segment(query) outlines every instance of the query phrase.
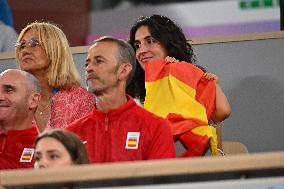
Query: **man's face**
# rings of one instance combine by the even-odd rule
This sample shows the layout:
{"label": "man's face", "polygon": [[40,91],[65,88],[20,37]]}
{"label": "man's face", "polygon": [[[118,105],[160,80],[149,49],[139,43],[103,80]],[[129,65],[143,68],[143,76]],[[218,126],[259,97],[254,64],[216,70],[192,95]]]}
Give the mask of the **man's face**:
{"label": "man's face", "polygon": [[25,85],[26,80],[24,76],[17,72],[12,71],[8,71],[1,74],[0,75],[0,122],[14,121],[26,115],[28,110],[28,97],[26,87],[25,89],[26,83]]}
{"label": "man's face", "polygon": [[113,90],[117,87],[119,82],[118,75],[118,70],[119,66],[118,61],[118,47],[116,43],[112,42],[98,42],[90,47],[86,61],[86,79],[88,87],[88,91],[93,93],[96,95],[101,95],[109,92]]}

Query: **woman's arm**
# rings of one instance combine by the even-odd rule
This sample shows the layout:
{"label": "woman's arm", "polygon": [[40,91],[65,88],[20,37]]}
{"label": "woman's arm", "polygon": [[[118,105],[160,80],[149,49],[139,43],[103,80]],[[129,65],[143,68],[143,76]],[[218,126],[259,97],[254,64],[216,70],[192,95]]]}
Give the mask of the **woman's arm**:
{"label": "woman's arm", "polygon": [[215,80],[216,84],[216,90],[215,105],[215,109],[213,112],[211,119],[215,122],[221,122],[230,116],[231,111],[231,107],[227,98],[219,84],[219,80],[217,75],[210,73],[205,73],[204,76],[205,79],[210,80]]}

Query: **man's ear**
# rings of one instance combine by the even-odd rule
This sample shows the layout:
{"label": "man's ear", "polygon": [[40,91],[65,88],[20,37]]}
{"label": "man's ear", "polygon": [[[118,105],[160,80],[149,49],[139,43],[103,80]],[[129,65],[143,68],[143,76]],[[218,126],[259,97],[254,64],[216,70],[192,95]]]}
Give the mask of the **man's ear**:
{"label": "man's ear", "polygon": [[126,81],[129,77],[132,70],[133,69],[131,64],[129,63],[123,63],[119,66],[118,73],[118,80],[120,81],[124,80]]}
{"label": "man's ear", "polygon": [[29,109],[36,109],[38,106],[41,99],[41,97],[40,93],[33,93],[29,98],[28,104],[29,102],[28,106],[29,104]]}

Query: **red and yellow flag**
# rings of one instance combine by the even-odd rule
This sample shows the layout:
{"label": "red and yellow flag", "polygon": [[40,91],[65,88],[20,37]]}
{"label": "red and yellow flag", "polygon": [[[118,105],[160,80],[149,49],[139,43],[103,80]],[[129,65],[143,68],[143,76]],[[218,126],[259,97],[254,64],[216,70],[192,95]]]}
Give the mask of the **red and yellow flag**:
{"label": "red and yellow flag", "polygon": [[171,63],[166,63],[164,60],[152,62],[145,65],[145,80],[146,94],[144,108],[168,120],[170,124],[174,138],[182,143],[188,151],[180,156],[186,157],[191,156],[199,156],[204,155],[210,144],[212,155],[217,154],[217,138],[215,128],[208,125],[208,122],[215,107],[215,91],[216,87],[214,81],[207,81],[203,78],[204,72],[192,64],[184,62]]}

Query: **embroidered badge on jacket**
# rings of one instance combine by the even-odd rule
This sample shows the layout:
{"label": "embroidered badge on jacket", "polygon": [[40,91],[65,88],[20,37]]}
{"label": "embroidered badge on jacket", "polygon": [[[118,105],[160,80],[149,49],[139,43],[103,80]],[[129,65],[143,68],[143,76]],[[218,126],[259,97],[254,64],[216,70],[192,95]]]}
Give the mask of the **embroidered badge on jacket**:
{"label": "embroidered badge on jacket", "polygon": [[127,136],[125,149],[138,149],[139,140],[140,134],[140,132],[128,132]]}
{"label": "embroidered badge on jacket", "polygon": [[31,162],[34,154],[34,148],[24,148],[20,159],[20,162]]}

